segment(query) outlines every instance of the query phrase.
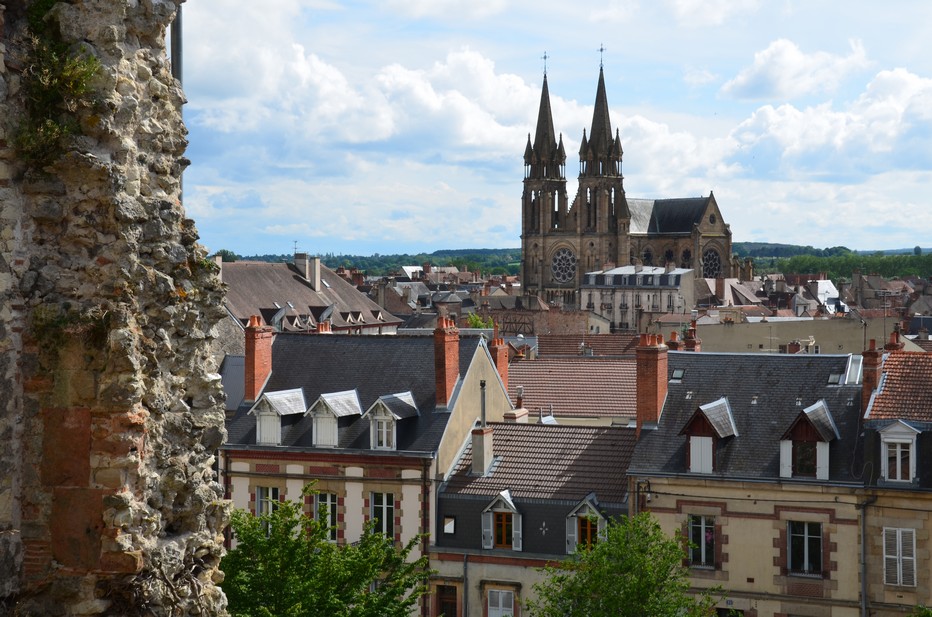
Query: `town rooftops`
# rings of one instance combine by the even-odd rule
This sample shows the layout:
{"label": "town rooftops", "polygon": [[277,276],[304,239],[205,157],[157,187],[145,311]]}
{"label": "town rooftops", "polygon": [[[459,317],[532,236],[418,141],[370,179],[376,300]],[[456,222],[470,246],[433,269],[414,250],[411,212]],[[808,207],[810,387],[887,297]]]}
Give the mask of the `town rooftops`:
{"label": "town rooftops", "polygon": [[862,483],[855,459],[859,451],[855,446],[858,438],[861,385],[857,380],[858,371],[848,369],[853,356],[831,355],[743,354],[668,352],[668,374],[679,377],[667,382],[667,393],[657,428],[642,430],[630,472],[678,475],[687,473],[687,436],[682,434],[683,429],[702,407],[726,399],[733,420],[735,434],[717,442],[713,471],[707,477],[738,479],[778,479],[780,475],[780,439],[805,410],[811,410],[810,419],[820,432],[833,424],[839,438],[830,441],[829,481]]}
{"label": "town rooftops", "polygon": [[530,412],[532,421],[540,411],[545,415],[553,414],[558,417],[597,418],[634,418],[636,409],[635,358],[585,357],[571,357],[543,358],[533,360],[512,362],[509,366],[509,395],[513,402],[517,400],[519,386],[523,388],[523,407]]}
{"label": "town rooftops", "polygon": [[444,495],[495,495],[507,489],[515,499],[539,499],[577,501],[592,493],[596,494],[599,502],[620,504],[625,501],[627,490],[626,469],[634,447],[634,431],[626,428],[610,427],[587,427],[510,423],[492,423],[493,461],[489,472],[482,476],[472,474],[472,444],[467,445],[442,491]]}
{"label": "town rooftops", "polygon": [[865,420],[900,420],[932,423],[932,355],[922,352],[894,352],[884,356],[879,387],[866,412]]}
{"label": "town rooftops", "polygon": [[542,334],[538,335],[538,356],[549,358],[557,356],[633,356],[638,340],[637,334]]}

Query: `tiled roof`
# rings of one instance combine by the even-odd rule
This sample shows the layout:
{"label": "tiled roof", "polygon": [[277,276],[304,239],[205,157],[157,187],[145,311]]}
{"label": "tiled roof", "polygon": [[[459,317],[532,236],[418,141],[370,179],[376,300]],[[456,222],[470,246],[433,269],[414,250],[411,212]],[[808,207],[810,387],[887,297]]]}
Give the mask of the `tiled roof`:
{"label": "tiled roof", "polygon": [[316,292],[293,264],[240,261],[222,264],[222,280],[227,286],[226,305],[231,314],[245,325],[251,315],[261,315],[266,324],[271,325],[272,317],[283,311],[282,330],[299,330],[315,326],[320,319],[329,318],[334,329],[367,326],[397,326],[402,322],[384,310],[340,276],[325,266],[320,265],[321,289]]}
{"label": "tiled roof", "polygon": [[867,412],[866,419],[873,420],[900,419],[927,422],[932,422],[932,355],[918,352],[895,352],[886,356],[883,363],[881,385]]}
{"label": "tiled roof", "polygon": [[715,469],[708,477],[779,480],[780,439],[798,418],[801,412],[822,400],[838,430],[839,438],[830,442],[829,480],[841,482],[863,482],[857,460],[862,450],[855,447],[858,439],[861,385],[857,383],[836,385],[831,383],[833,375],[846,375],[850,356],[830,355],[745,354],[668,352],[668,370],[683,369],[682,379],[670,383],[657,430],[643,430],[630,466],[631,473],[685,474],[687,469],[686,436],[678,434],[700,406],[727,396],[738,435],[718,441],[715,452]]}
{"label": "tiled roof", "polygon": [[597,418],[601,417],[622,418],[634,418],[636,410],[635,359],[631,358],[577,357],[528,360],[513,362],[509,365],[509,392],[512,402],[516,401],[518,386],[523,386],[523,407],[531,412],[532,418],[540,411],[547,413],[552,409],[555,416]]}
{"label": "tiled roof", "polygon": [[626,471],[634,446],[634,433],[632,429],[613,427],[587,427],[508,423],[493,423],[493,463],[486,477],[471,474],[472,447],[470,442],[456,466],[444,490],[444,494],[494,495],[507,488],[516,499],[542,499],[579,500],[594,492],[601,503],[623,503],[626,495]]}
{"label": "tiled roof", "polygon": [[[436,411],[436,391],[433,338],[429,336],[351,336],[280,333],[275,335],[272,347],[272,372],[264,391],[278,391],[301,387],[306,401],[316,401],[324,394],[356,390],[362,409],[369,409],[380,397],[406,391],[411,391],[411,400],[420,411],[420,415],[399,423],[397,429],[397,450],[428,452],[436,450],[450,414],[445,411]],[[255,444],[255,417],[247,414],[248,406],[244,404],[227,422],[228,446]],[[312,447],[312,416],[299,416],[291,423],[282,425],[282,446]],[[369,417],[357,417],[347,426],[340,425],[339,448],[369,448]],[[461,337],[459,358],[461,380],[481,343],[479,337]]]}
{"label": "tiled roof", "polygon": [[557,334],[538,334],[538,357],[569,356],[577,356],[584,355],[580,350],[585,350],[586,354],[597,356],[625,356],[634,354],[638,339],[637,334],[581,334],[577,335]]}

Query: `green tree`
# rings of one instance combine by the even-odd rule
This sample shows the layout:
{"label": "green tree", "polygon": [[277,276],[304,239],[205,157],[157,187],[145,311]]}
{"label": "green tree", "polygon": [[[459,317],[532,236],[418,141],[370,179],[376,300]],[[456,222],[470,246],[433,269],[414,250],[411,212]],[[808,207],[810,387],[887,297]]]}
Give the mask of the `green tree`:
{"label": "green tree", "polygon": [[687,572],[683,565],[684,547],[679,538],[666,536],[657,521],[647,512],[634,517],[619,519],[608,524],[604,537],[589,550],[580,550],[571,558],[559,564],[545,568],[547,579],[534,585],[537,600],[528,603],[529,613],[536,617],[638,617],[649,615],[653,617],[696,616],[715,615],[715,598],[707,592],[696,598],[688,594]]}
{"label": "green tree", "polygon": [[921,256],[922,254],[922,250],[921,246],[917,245],[918,246],[915,246],[913,250],[913,254],[916,256]]}
{"label": "green tree", "polygon": [[238,258],[237,254],[230,250],[226,249],[220,249],[214,254],[221,256],[223,262],[235,262]]}
{"label": "green tree", "polygon": [[359,542],[341,547],[329,541],[328,527],[303,513],[301,502],[286,501],[267,515],[256,516],[241,510],[234,511],[231,522],[237,544],[224,558],[220,566],[226,576],[221,586],[228,598],[230,614],[236,617],[407,617],[422,596],[428,592],[429,573],[426,555],[412,561],[411,552],[423,538],[418,536],[399,550],[393,540],[373,530],[372,524],[367,525]]}
{"label": "green tree", "polygon": [[467,313],[466,316],[467,328],[482,328],[489,329],[494,327],[494,323],[492,317],[484,318],[480,314],[474,313]]}
{"label": "green tree", "polygon": [[918,605],[907,617],[932,617],[932,608],[926,607],[923,605]]}

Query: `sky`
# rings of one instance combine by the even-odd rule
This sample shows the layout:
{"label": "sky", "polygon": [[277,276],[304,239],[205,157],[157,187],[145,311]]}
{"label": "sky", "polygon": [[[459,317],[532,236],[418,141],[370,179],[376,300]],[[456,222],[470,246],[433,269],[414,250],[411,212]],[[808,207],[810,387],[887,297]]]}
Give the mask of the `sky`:
{"label": "sky", "polygon": [[866,250],[928,245],[932,221],[932,1],[791,0],[384,0],[372,1],[290,0],[189,0],[183,6],[185,116],[191,164],[184,174],[184,203],[209,251],[228,249],[242,255],[292,253],[359,255],[431,252],[442,249],[520,247],[523,152],[535,125],[545,67],[556,132],[564,137],[569,197],[576,195],[580,138],[590,128],[600,65],[604,70],[612,127],[621,130],[626,194],[635,198],[693,197],[713,193],[736,242],[773,242]]}

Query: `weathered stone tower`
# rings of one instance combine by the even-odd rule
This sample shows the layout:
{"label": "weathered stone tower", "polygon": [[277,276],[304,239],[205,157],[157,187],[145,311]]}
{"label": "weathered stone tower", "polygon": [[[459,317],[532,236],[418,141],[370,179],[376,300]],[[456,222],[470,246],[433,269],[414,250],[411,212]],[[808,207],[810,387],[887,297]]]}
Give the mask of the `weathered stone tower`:
{"label": "weathered stone tower", "polygon": [[[214,452],[224,437],[220,379],[211,373],[208,350],[213,324],[221,318],[221,286],[179,201],[186,132],[181,119],[182,91],[170,74],[164,36],[181,0],[0,0],[0,279],[0,615],[223,615],[225,599],[217,587],[222,534],[229,513],[213,470]],[[73,122],[74,134],[38,164],[23,155],[22,128],[37,119],[28,79],[49,60],[39,53],[46,36],[78,58],[100,61],[79,104],[60,105]]]}

